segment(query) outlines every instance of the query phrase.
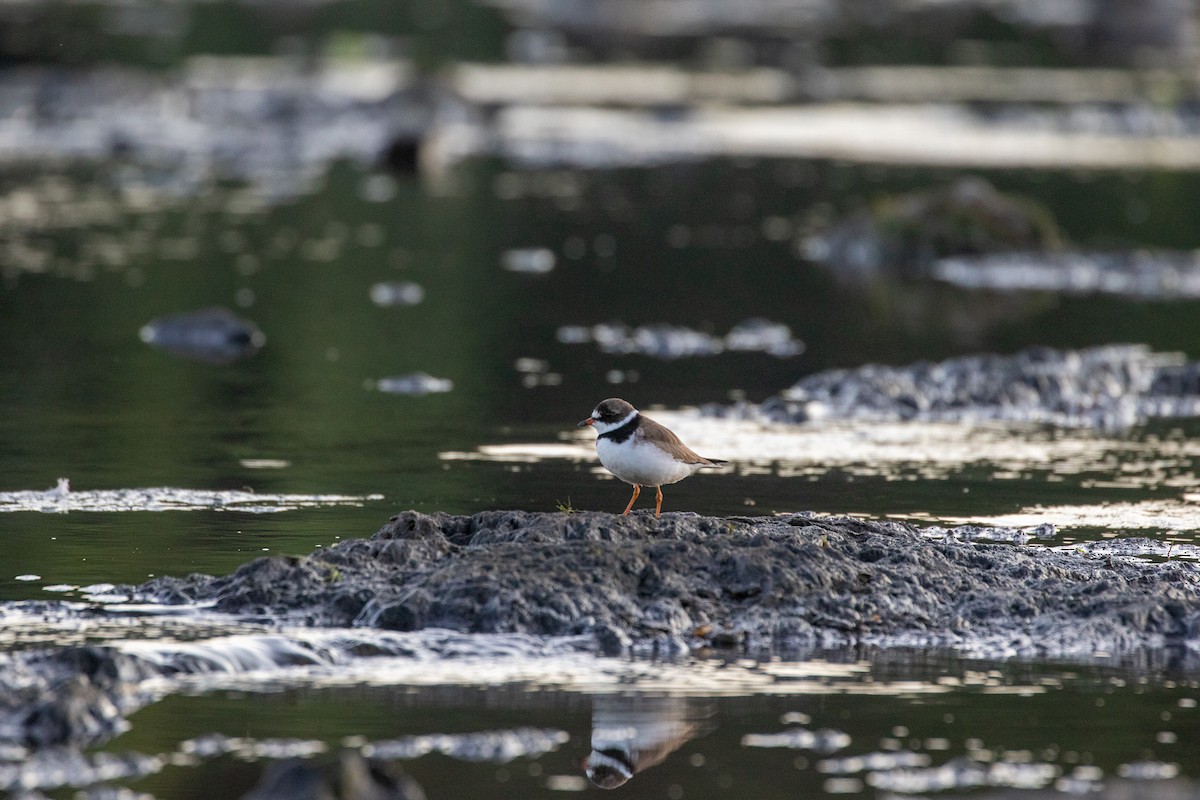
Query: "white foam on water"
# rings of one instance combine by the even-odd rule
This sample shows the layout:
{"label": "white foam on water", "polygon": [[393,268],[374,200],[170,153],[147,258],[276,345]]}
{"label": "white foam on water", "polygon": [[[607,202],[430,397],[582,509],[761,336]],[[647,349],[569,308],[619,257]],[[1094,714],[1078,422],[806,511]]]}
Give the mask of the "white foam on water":
{"label": "white foam on water", "polygon": [[46,513],[90,512],[232,511],[251,513],[273,513],[298,509],[328,506],[358,506],[383,499],[383,495],[297,494],[259,493],[248,491],[220,490],[197,490],[172,487],[157,487],[99,490],[73,490],[65,479],[60,479],[57,487],[45,491],[29,490],[0,492],[0,512],[15,512],[28,511]]}

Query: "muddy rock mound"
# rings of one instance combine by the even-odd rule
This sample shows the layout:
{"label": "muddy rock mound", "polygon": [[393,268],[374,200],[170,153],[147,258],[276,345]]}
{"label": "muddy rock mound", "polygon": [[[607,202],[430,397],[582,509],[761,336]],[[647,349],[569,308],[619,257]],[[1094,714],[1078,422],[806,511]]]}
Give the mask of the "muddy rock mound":
{"label": "muddy rock mound", "polygon": [[1048,209],[1029,198],[1003,193],[982,178],[969,175],[945,186],[881,199],[869,209],[863,209],[806,238],[800,247],[808,258],[835,268],[842,277],[855,277],[882,271],[906,277],[922,277],[937,259],[953,256],[1012,252],[1053,252],[1062,246],[1064,236]]}
{"label": "muddy rock mound", "polygon": [[303,558],[261,558],[222,578],[157,579],[132,590],[138,596],[158,600],[215,602],[219,611],[309,625],[363,626],[402,631],[442,628],[465,632],[591,637],[597,651],[677,653],[710,646],[748,649],[860,645],[953,647],[996,657],[1015,654],[1076,655],[1188,644],[1200,631],[1200,568],[1190,563],[1159,563],[929,535],[897,523],[800,515],[778,518],[715,518],[683,513],[621,517],[603,513],[542,513],[495,511],[469,516],[399,514],[368,540],[347,541]]}
{"label": "muddy rock mound", "polygon": [[123,731],[125,713],[145,703],[142,680],[158,674],[157,669],[141,660],[102,646],[84,646],[49,650],[38,650],[5,654],[0,659],[0,740],[34,749],[60,745],[71,742],[103,740]]}
{"label": "muddy rock mound", "polygon": [[[1091,552],[1033,546],[1019,531],[992,529],[917,529],[897,523],[813,516],[713,518],[684,513],[630,515],[493,511],[467,516],[406,512],[396,516],[371,538],[346,541],[302,557],[258,558],[229,575],[167,578],[112,590],[138,600],[180,605],[177,615],[157,610],[139,622],[126,612],[42,602],[9,609],[10,619],[89,620],[93,632],[81,644],[14,651],[0,660],[0,744],[19,754],[105,741],[125,729],[127,717],[176,680],[194,676],[299,667],[325,669],[355,658],[453,658],[472,652],[675,656],[710,650],[753,656],[891,648],[947,648],[982,658],[1055,656],[1087,660],[1098,654],[1192,665],[1200,648],[1200,564],[1137,558],[1145,542],[1122,539]],[[140,775],[150,768],[130,761],[119,767]],[[188,617],[205,614],[189,629]]]}
{"label": "muddy rock mound", "polygon": [[1190,417],[1200,414],[1200,362],[1189,362],[1180,354],[1154,352],[1144,345],[1118,344],[1071,351],[1041,347],[1027,349],[1012,355],[983,354],[900,366],[867,365],[851,369],[828,370],[808,376],[757,406],[708,406],[704,412],[716,416],[736,415],[782,423],[821,420],[964,422],[999,421],[1108,429],[1128,427],[1156,417]]}

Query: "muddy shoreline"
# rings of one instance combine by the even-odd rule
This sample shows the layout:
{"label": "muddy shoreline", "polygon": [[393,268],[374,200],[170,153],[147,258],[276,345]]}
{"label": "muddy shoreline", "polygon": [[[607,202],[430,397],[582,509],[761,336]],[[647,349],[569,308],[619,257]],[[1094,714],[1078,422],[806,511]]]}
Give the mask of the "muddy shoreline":
{"label": "muddy shoreline", "polygon": [[981,542],[1007,536],[1006,531],[932,539],[904,524],[801,514],[783,517],[706,517],[688,513],[616,515],[595,512],[561,513],[494,511],[468,516],[409,512],[396,516],[370,539],[346,541],[303,557],[260,557],[225,577],[160,578],[118,591],[154,603],[210,603],[222,613],[273,617],[304,625],[364,627],[408,631],[434,627],[466,632],[593,637],[598,653],[677,654],[712,646],[753,650],[785,647],[912,646],[986,650],[995,655],[1058,656],[1187,644],[1200,635],[1200,566],[1187,562],[1152,563],[1128,558]]}
{"label": "muddy shoreline", "polygon": [[[689,513],[648,514],[485,512],[467,517],[409,511],[396,516],[370,538],[348,540],[303,556],[257,558],[227,576],[160,577],[138,586],[117,586],[110,594],[128,602],[109,606],[59,602],[11,603],[0,609],[8,629],[23,625],[34,631],[66,624],[81,644],[19,648],[5,652],[0,670],[0,740],[31,752],[103,741],[123,731],[128,715],[191,677],[304,667],[344,669],[346,662],[377,657],[456,659],[477,640],[480,656],[564,657],[810,656],[815,652],[948,651],[984,659],[1129,660],[1195,670],[1200,631],[1200,564],[1133,557],[1143,540],[1105,540],[1103,548],[1052,548],[1033,543],[1029,532],[1006,529],[919,529],[899,523],[803,514],[775,517],[707,517]],[[206,615],[210,628],[187,633],[188,614]]]}

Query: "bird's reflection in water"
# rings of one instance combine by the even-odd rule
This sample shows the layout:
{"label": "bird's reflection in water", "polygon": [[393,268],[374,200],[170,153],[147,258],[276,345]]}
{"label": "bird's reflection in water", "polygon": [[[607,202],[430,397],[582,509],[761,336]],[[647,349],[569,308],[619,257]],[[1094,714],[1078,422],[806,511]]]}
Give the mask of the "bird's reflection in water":
{"label": "bird's reflection in water", "polygon": [[620,787],[637,773],[662,762],[673,752],[690,740],[707,732],[710,726],[711,707],[707,702],[687,697],[662,697],[601,695],[593,698],[592,751],[583,763],[588,778],[598,787],[608,789]]}

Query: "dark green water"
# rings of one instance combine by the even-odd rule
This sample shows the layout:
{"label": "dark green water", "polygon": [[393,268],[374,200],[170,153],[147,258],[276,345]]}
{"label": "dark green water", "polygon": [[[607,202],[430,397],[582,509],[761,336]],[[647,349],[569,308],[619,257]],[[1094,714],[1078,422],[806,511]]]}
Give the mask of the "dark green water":
{"label": "dark green water", "polygon": [[[487,161],[460,167],[461,193],[434,197],[415,179],[396,179],[394,197],[379,203],[362,199],[369,172],[338,164],[315,193],[251,212],[235,211],[236,187],[142,211],[124,209],[105,225],[53,228],[32,239],[48,256],[41,273],[8,266],[0,294],[0,491],[50,488],[62,476],[78,491],[162,486],[202,490],[251,488],[260,493],[383,495],[360,505],[255,514],[232,511],[13,513],[0,514],[2,599],[52,598],[42,586],[142,581],[147,575],[226,572],[262,553],[304,553],[342,538],[367,536],[400,509],[470,513],[496,507],[621,509],[625,487],[596,477],[589,459],[489,460],[444,457],[493,445],[555,443],[602,398],[616,393],[644,406],[676,407],[766,397],[814,371],[875,361],[894,363],[1040,344],[1073,348],[1126,340],[1200,357],[1200,322],[1194,303],[990,294],[881,278],[849,283],[797,256],[794,239],[765,236],[775,217],[798,227],[818,203],[840,213],[885,195],[952,179],[954,172],[760,160],[599,172],[525,172]],[[1200,778],[1200,765],[1185,744],[1197,736],[1194,679],[1165,667],[1105,669],[920,659],[878,662],[797,688],[787,676],[730,698],[710,686],[685,695],[704,709],[707,725],[626,789],[647,797],[879,796],[864,772],[822,772],[820,753],[745,745],[744,734],[779,732],[789,711],[851,736],[843,756],[901,749],[924,754],[931,768],[965,755],[976,763],[1031,764],[1053,779],[1119,775],[1141,761],[1171,765],[1182,777]],[[466,762],[434,753],[404,764],[430,796],[543,797],[581,789],[579,761],[589,752],[593,694],[555,689],[553,680],[492,689],[390,685],[174,695],[133,715],[132,729],[104,749],[170,755],[185,738],[216,732],[258,740],[299,737],[337,749],[343,740],[540,726],[567,731],[570,739],[555,752],[502,764]],[[1171,455],[1174,485],[1155,479],[1125,490],[1095,485],[1119,472],[1119,462],[1076,472],[1033,461],[999,479],[994,464],[959,464],[926,475],[912,465],[847,468],[833,452],[801,477],[773,467],[697,477],[669,489],[667,507],[720,515],[802,510],[942,518],[1011,513],[1029,506],[1177,497],[1195,476],[1191,455]],[[1192,175],[998,174],[991,181],[1045,202],[1076,244],[1196,247],[1200,179]],[[675,323],[719,334],[752,315],[786,323],[807,348],[793,359],[746,352],[674,361],[608,354],[555,339],[562,325]],[[236,364],[216,366],[176,358],[139,342],[138,329],[154,317],[212,305],[227,306],[257,323],[268,337],[262,352]],[[191,766],[170,766],[131,785],[160,797],[238,796],[258,780],[267,760],[230,756]],[[419,370],[455,382],[450,393],[413,397],[375,392],[370,380]],[[402,280],[420,283],[426,296],[417,306],[380,308],[368,299],[373,283]],[[544,276],[502,270],[506,249],[549,247],[558,265]],[[1111,437],[1124,442],[1186,441],[1198,432],[1196,422],[1162,422]],[[515,365],[521,357],[543,360],[562,382],[526,388]],[[79,175],[62,178],[79,195],[93,179]],[[637,382],[609,383],[613,369],[638,373]],[[11,175],[9,189],[37,182],[35,176]],[[244,465],[255,458],[283,463],[270,469]],[[631,698],[657,692],[631,685]]]}
{"label": "dark green water", "polygon": [[[812,662],[747,696],[681,691],[664,702],[656,692],[588,695],[535,687],[295,689],[267,695],[221,694],[167,699],[133,717],[134,730],[106,747],[112,751],[168,752],[181,741],[217,730],[255,742],[292,739],[323,744],[335,754],[350,736],[372,741],[532,727],[564,731],[569,738],[552,752],[505,761],[477,762],[436,754],[400,762],[429,796],[554,797],[568,791],[596,797],[602,791],[582,783],[580,763],[588,756],[593,728],[618,714],[648,706],[688,716],[697,725],[673,742],[662,762],[636,774],[621,791],[641,797],[784,797],[871,796],[890,788],[921,795],[982,785],[1061,789],[1072,779],[1112,781],[1147,762],[1184,776],[1195,776],[1200,766],[1189,744],[1200,729],[1194,680],[1177,680],[1159,664],[1152,672],[992,663],[913,654],[860,662]],[[222,786],[232,797],[253,787],[268,761],[225,756],[188,768],[168,768],[133,785],[161,797],[203,797],[206,786]],[[845,734],[838,749],[770,746],[751,737],[798,729]],[[908,756],[908,765],[865,767],[837,761],[872,754]],[[967,759],[980,768],[979,784],[946,782],[956,763]]]}
{"label": "dark green water", "polygon": [[[797,257],[795,242],[764,236],[765,220],[803,221],[821,203],[838,212],[957,175],[943,171],[762,160],[595,172],[521,172],[488,162],[460,167],[457,196],[430,196],[416,179],[396,180],[394,197],[381,203],[362,199],[369,172],[335,165],[318,192],[254,212],[236,211],[237,188],[148,210],[120,209],[111,222],[82,229],[51,226],[31,239],[47,256],[41,274],[9,268],[0,303],[0,490],[48,489],[64,476],[75,490],[160,486],[290,493],[382,494],[363,506],[258,515],[224,512],[6,514],[0,520],[8,545],[0,597],[38,597],[43,584],[139,581],[149,574],[228,571],[258,552],[303,553],[339,537],[366,536],[399,509],[469,513],[490,508],[554,509],[557,505],[619,510],[627,495],[618,484],[597,480],[588,462],[499,463],[438,457],[487,445],[554,441],[604,397],[617,393],[644,407],[762,399],[812,371],[871,362],[895,363],[1041,344],[1074,348],[1125,340],[1200,355],[1200,322],[1194,303],[973,293],[946,286],[882,279],[848,283]],[[1082,488],[1079,475],[1049,484],[1035,463],[1025,479],[996,480],[988,469],[964,467],[939,480],[893,481],[886,466],[872,477],[836,466],[801,480],[766,473],[699,476],[669,489],[667,507],[719,514],[794,510],[947,516],[1010,513],[1025,505],[1106,501],[1112,495]],[[996,174],[986,177],[1045,203],[1079,245],[1195,246],[1200,180],[1191,175]],[[619,321],[631,325],[667,322],[721,334],[751,315],[787,324],[807,349],[792,359],[747,352],[668,361],[559,343],[554,336],[561,325]],[[222,367],[175,358],[138,341],[138,328],[155,317],[212,305],[230,306],[262,327],[268,343],[255,357]],[[419,370],[455,382],[450,393],[412,397],[372,391],[366,381]],[[517,274],[500,268],[504,250],[546,246],[558,256],[549,275]],[[426,293],[417,306],[380,308],[368,299],[373,283],[414,280]],[[521,358],[541,359],[562,382],[526,388],[514,364]],[[85,176],[62,177],[68,195],[45,213],[65,215],[92,184]],[[1195,425],[1159,423],[1154,430],[1187,436]],[[608,383],[609,371],[637,372],[637,382]],[[247,458],[287,462],[283,468],[246,468]],[[11,187],[38,186],[39,176],[13,175]],[[1147,489],[1120,494],[1120,500],[1163,495]],[[1135,201],[1146,212],[1130,218],[1122,209]],[[42,581],[13,582],[26,573]]]}

